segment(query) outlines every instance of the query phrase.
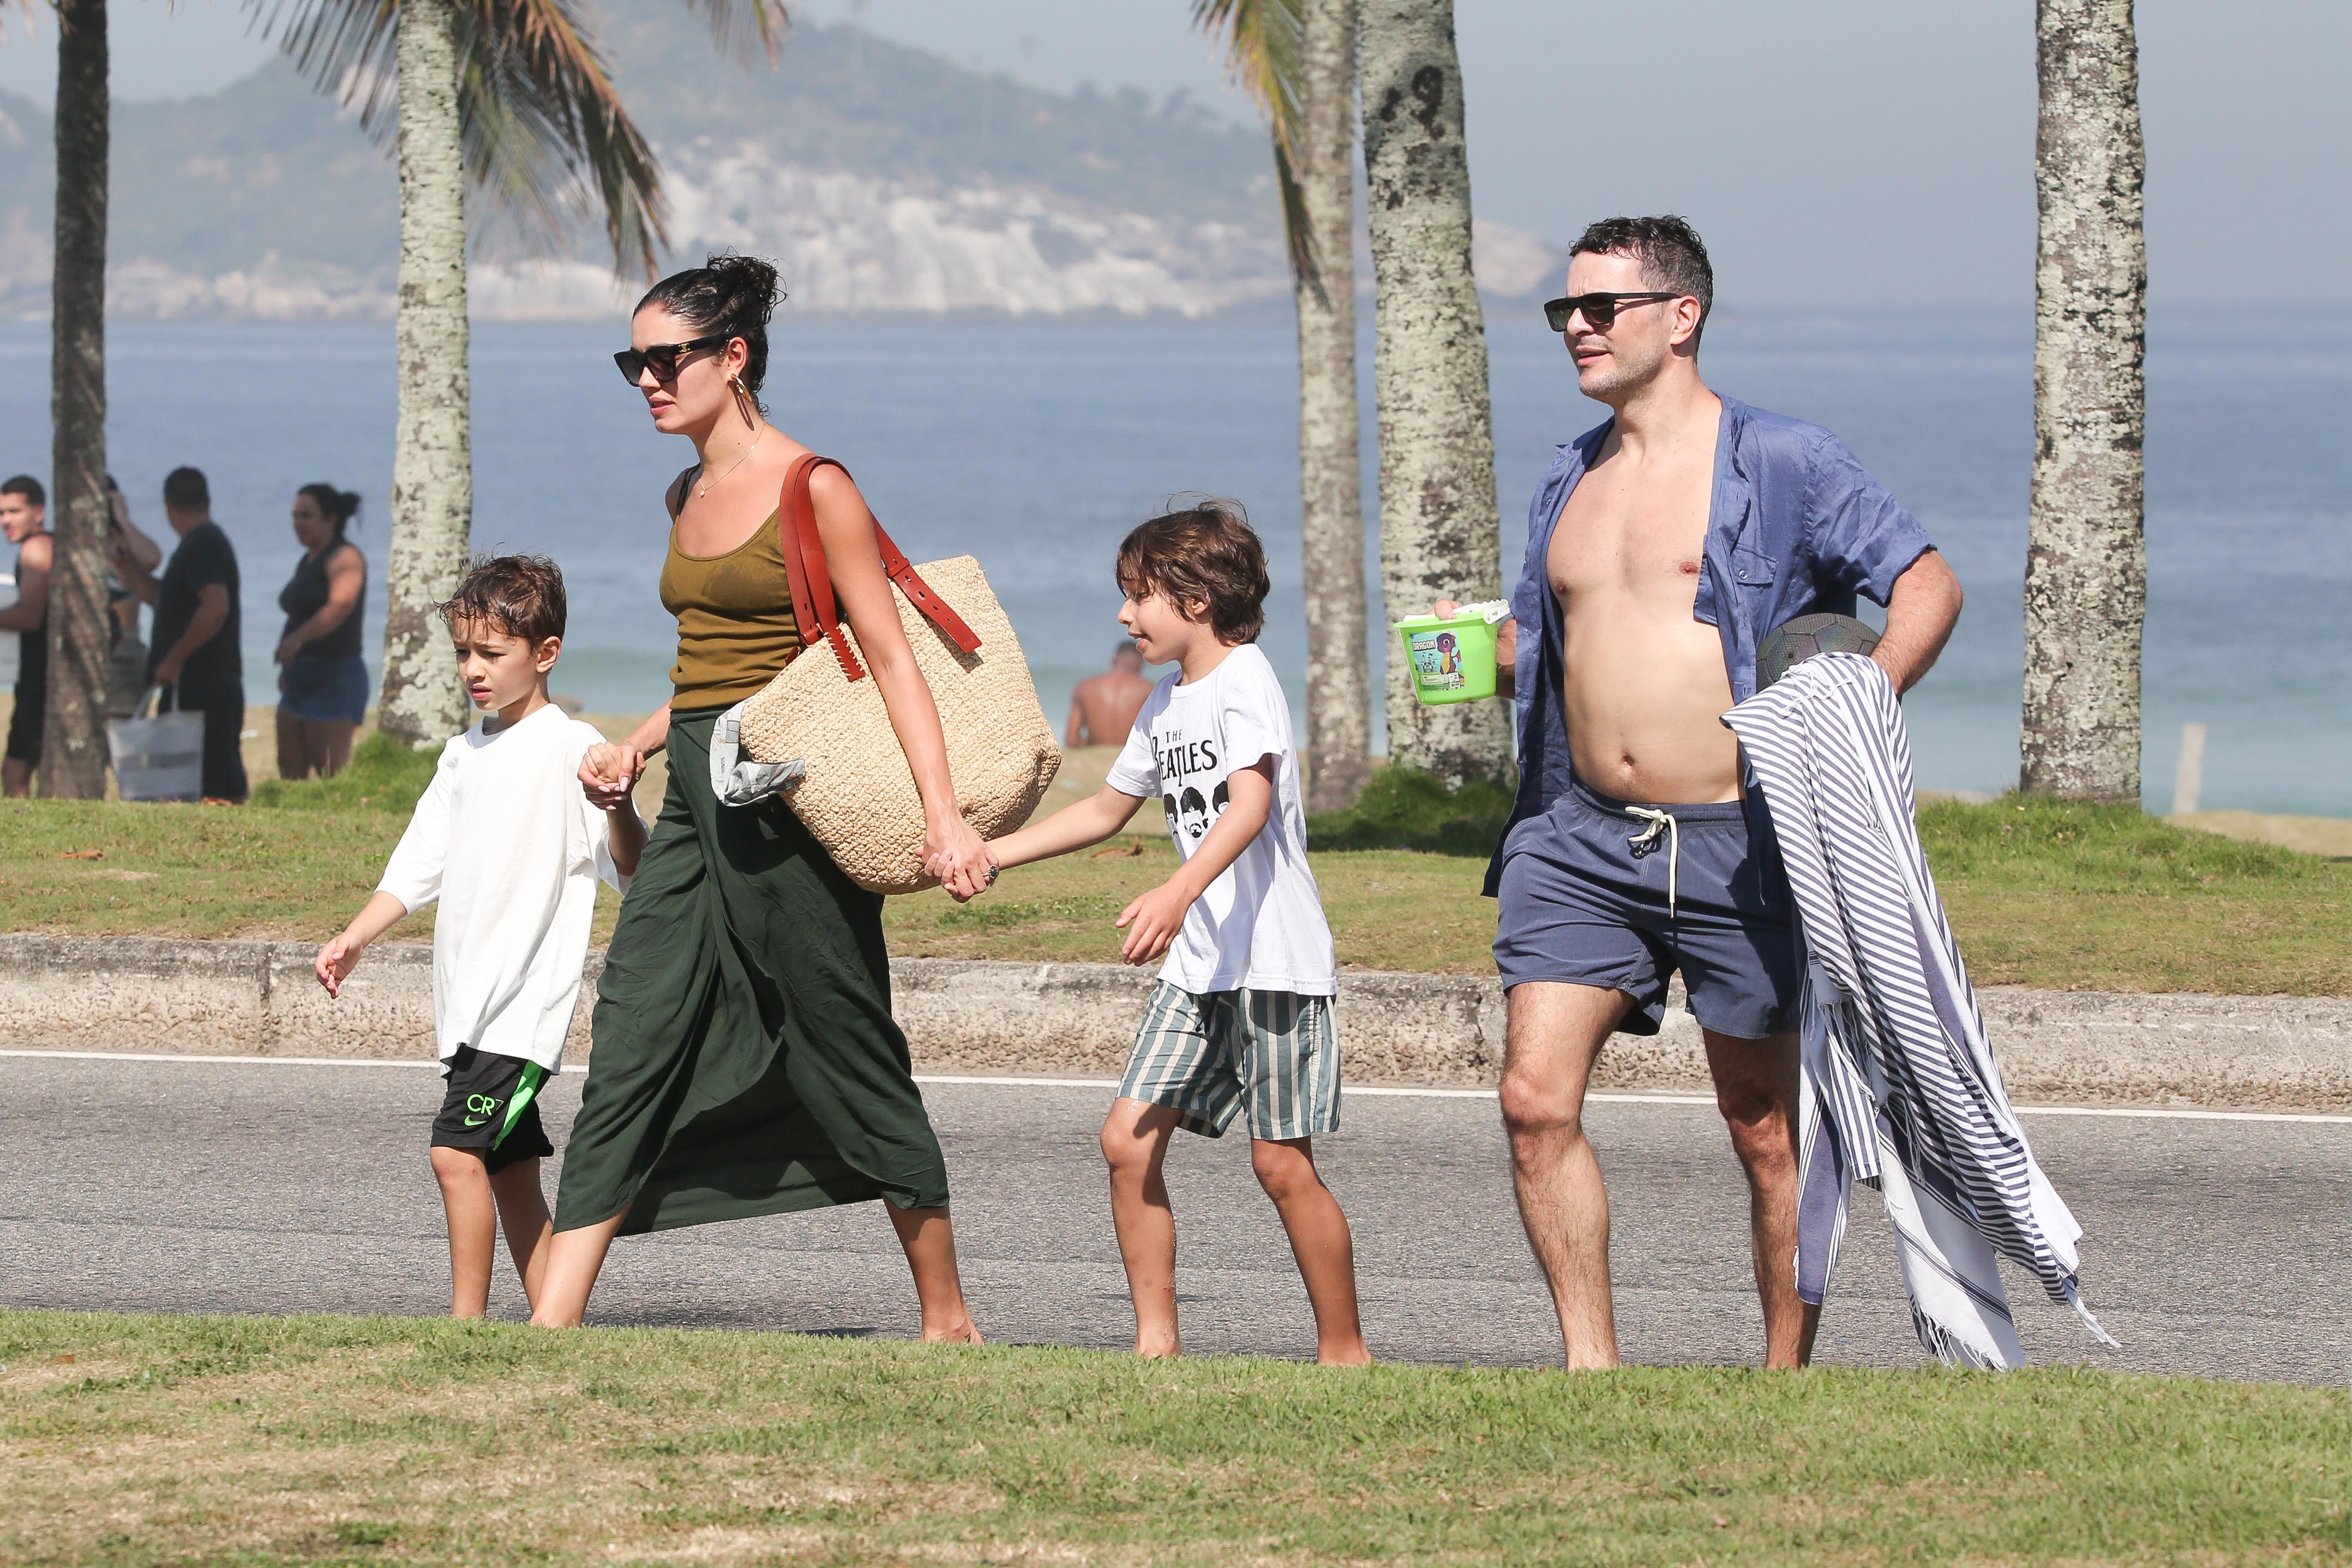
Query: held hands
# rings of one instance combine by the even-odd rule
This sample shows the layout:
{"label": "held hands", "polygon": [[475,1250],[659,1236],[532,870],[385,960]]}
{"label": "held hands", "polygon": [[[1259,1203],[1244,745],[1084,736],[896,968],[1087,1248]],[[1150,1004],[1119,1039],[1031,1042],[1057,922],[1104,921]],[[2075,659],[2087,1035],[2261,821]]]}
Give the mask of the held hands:
{"label": "held hands", "polygon": [[1114,925],[1128,931],[1121,950],[1122,963],[1138,966],[1149,964],[1163,956],[1181,928],[1194,899],[1172,879],[1137,898],[1119,915]]}
{"label": "held hands", "polygon": [[577,776],[591,804],[609,813],[630,803],[632,789],[644,770],[646,755],[640,748],[625,743],[602,743],[588,748]]}
{"label": "held hands", "polygon": [[341,983],[352,972],[364,952],[367,944],[348,929],[319,949],[314,964],[314,973],[331,998],[339,998]]}
{"label": "held hands", "polygon": [[961,814],[949,821],[934,821],[927,826],[922,844],[924,873],[938,879],[958,903],[967,902],[984,892],[996,876],[996,866],[984,840]]}
{"label": "held hands", "polygon": [[286,664],[298,654],[299,650],[304,644],[298,637],[289,635],[281,641],[274,653],[274,662],[280,664]]}

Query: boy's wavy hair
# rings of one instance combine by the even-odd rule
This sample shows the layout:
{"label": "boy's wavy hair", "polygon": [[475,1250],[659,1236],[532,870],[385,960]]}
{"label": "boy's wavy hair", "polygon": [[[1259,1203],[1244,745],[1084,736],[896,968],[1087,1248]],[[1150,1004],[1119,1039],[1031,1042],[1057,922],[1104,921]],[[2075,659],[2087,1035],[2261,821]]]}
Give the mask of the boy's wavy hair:
{"label": "boy's wavy hair", "polygon": [[[1264,625],[1263,604],[1270,588],[1263,547],[1238,501],[1203,498],[1193,506],[1152,518],[1135,528],[1125,538],[1118,554],[1116,576],[1122,592],[1138,601],[1162,591],[1187,620],[1205,622],[1221,643],[1235,644],[1255,642]],[[1193,616],[1191,605],[1205,601],[1205,614]]]}
{"label": "boy's wavy hair", "polygon": [[520,637],[534,646],[550,637],[563,637],[569,611],[562,570],[545,555],[507,555],[476,559],[454,597],[434,608],[452,632],[459,621],[481,622],[501,634]]}

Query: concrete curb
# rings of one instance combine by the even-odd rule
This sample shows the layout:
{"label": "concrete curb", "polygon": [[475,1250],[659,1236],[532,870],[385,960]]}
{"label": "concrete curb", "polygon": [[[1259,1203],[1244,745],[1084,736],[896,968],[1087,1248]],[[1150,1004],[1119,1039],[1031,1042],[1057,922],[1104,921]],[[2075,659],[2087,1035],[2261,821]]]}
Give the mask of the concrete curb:
{"label": "concrete curb", "polygon": [[[315,947],[299,943],[0,936],[0,1046],[403,1059],[431,1053],[430,948],[400,943],[378,947],[332,1002],[310,977]],[[2043,991],[1994,987],[1979,994],[2010,1091],[2019,1103],[2187,1104],[2316,1111],[2352,1109],[2352,998]],[[1123,1066],[1151,975],[1117,966],[902,958],[893,965],[895,1009],[923,1071],[1116,1077]],[[1494,1084],[1503,1059],[1504,1000],[1492,978],[1361,971],[1342,976],[1339,1019],[1350,1082],[1471,1086]],[[1699,1031],[1675,995],[1658,1037],[1616,1036],[1597,1064],[1594,1087],[1615,1090],[1706,1090],[1708,1084]],[[584,1058],[602,950],[592,953],[569,1049]]]}

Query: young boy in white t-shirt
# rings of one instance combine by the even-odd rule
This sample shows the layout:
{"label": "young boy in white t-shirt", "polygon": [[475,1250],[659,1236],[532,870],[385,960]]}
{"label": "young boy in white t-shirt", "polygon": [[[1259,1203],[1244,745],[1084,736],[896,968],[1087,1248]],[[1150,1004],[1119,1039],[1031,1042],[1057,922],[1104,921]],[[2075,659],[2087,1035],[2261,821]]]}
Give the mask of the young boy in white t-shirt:
{"label": "young boy in white t-shirt", "polygon": [[455,1316],[484,1316],[499,1224],[527,1295],[536,1305],[551,1225],[540,1181],[539,1160],[554,1153],[542,1126],[536,1094],[559,1064],[580,988],[599,879],[625,891],[647,837],[644,824],[626,800],[607,813],[590,804],[576,774],[587,749],[605,737],[551,705],[546,688],[566,623],[566,597],[560,570],[544,558],[505,557],[477,563],[441,613],[453,635],[461,675],[475,704],[492,716],[449,741],[374,894],[342,934],[319,950],[315,973],[335,997],[369,944],[410,913],[438,900],[433,950],[436,1030],[446,1098],[432,1128],[431,1158],[448,1218]]}
{"label": "young boy in white t-shirt", "polygon": [[1314,1307],[1320,1362],[1357,1365],[1369,1361],[1359,1319],[1349,1228],[1313,1166],[1311,1135],[1338,1129],[1340,1064],[1330,1008],[1337,982],[1332,942],[1307,862],[1300,783],[1286,696],[1255,641],[1268,584],[1262,546],[1234,505],[1214,502],[1150,520],[1132,531],[1119,549],[1120,619],[1149,662],[1180,665],[1148,697],[1104,789],[1092,798],[990,844],[994,864],[1006,868],[1089,846],[1120,831],[1147,798],[1160,797],[1182,865],[1173,876],[1122,912],[1124,961],[1139,965],[1167,956],[1100,1142],[1111,1169],[1113,1216],[1135,1305],[1139,1354],[1180,1354],[1174,1282],[1175,1233],[1162,1164],[1176,1128],[1217,1137],[1245,1109],[1255,1171],[1280,1215]]}

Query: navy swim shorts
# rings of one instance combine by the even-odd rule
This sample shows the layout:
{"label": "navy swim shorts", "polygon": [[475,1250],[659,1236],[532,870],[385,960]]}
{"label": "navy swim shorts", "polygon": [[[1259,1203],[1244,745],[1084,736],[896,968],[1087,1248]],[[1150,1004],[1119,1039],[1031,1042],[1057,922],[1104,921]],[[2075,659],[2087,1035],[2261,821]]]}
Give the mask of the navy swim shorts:
{"label": "navy swim shorts", "polygon": [[1547,814],[1520,821],[1506,841],[1495,956],[1506,989],[1525,981],[1567,982],[1622,990],[1636,1002],[1620,1029],[1646,1036],[1659,1031],[1669,977],[1679,968],[1685,977],[1692,1011],[1704,1028],[1734,1038],[1760,1039],[1794,1028],[1800,977],[1791,894],[1759,804],[1751,827],[1748,802],[1634,806],[1573,783]]}

